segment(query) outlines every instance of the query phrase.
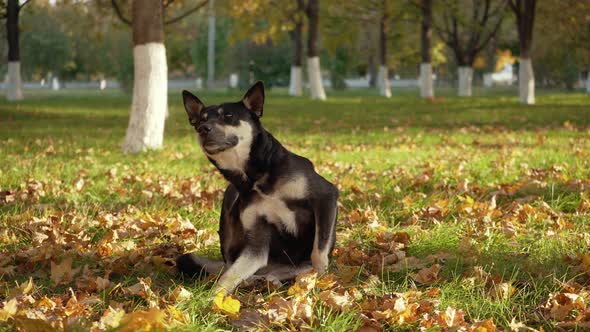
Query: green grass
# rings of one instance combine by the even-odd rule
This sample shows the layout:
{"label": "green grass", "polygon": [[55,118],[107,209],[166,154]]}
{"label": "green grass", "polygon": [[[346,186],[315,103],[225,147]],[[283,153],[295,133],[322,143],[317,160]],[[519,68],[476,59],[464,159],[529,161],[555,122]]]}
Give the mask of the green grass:
{"label": "green grass", "polygon": [[[405,231],[411,235],[406,256],[424,257],[443,252],[449,255],[442,263],[441,278],[430,287],[414,283],[409,271],[377,273],[382,282],[377,291],[381,294],[439,287],[440,311],[450,305],[463,310],[469,322],[493,318],[496,325],[507,328],[512,319],[534,327],[554,328],[557,322],[542,315],[540,308],[551,294],[562,290],[560,282],[577,281],[586,291],[590,280],[565,258],[589,252],[590,212],[582,207],[589,193],[571,188],[571,179],[590,179],[590,96],[585,94],[541,91],[534,106],[522,106],[510,92],[476,91],[476,98],[456,98],[447,90],[434,103],[419,99],[414,91],[398,90],[390,100],[379,97],[368,91],[334,92],[326,102],[287,97],[281,91],[268,93],[263,123],[288,149],[312,160],[320,173],[338,185],[341,191],[338,246],[345,251],[351,242],[368,255],[375,253],[375,232],[368,231],[367,222],[350,223],[352,210],[373,211],[381,231]],[[131,221],[151,217],[165,221],[178,216],[189,219],[196,228],[215,234],[223,181],[199,150],[192,127],[187,123],[179,92],[169,93],[170,116],[167,120],[164,149],[136,155],[124,155],[120,148],[127,124],[131,98],[119,92],[67,91],[57,93],[29,91],[26,101],[17,104],[0,101],[0,191],[24,189],[29,178],[43,183],[44,196],[0,204],[0,266],[15,265],[20,273],[1,276],[0,285],[5,290],[32,277],[38,287],[35,296],[67,296],[69,287],[76,289],[76,281],[55,287],[50,283],[50,263],[74,252],[74,267],[90,266],[99,276],[112,266],[81,249],[62,244],[45,259],[38,259],[30,266],[18,256],[33,245],[35,234],[29,224],[36,218],[58,216],[56,228],[74,233],[78,224],[83,223],[90,247],[98,245],[110,229],[96,221],[109,212]],[[177,326],[178,331],[232,329],[224,315],[211,311],[208,300],[211,283],[182,281],[163,270],[153,271],[154,264],[139,263],[127,273],[111,272],[111,285],[119,283],[124,287],[137,283],[137,278],[152,277],[152,287],[161,297],[180,283],[194,294],[191,299],[175,305],[189,317],[188,325]],[[340,331],[360,326],[361,320],[355,310],[338,312],[318,302],[314,305],[315,329],[325,331]],[[468,282],[468,272],[479,266],[516,287],[513,296],[495,300],[483,284]],[[164,230],[154,236],[134,237],[140,257],[148,257],[166,242],[188,245]],[[165,185],[178,192],[186,180],[195,182],[210,196],[188,202],[166,195]],[[103,300],[88,317],[96,321],[109,305],[129,298],[107,290],[101,293]],[[487,204],[498,189],[507,192],[496,196],[498,214],[484,219],[485,209],[466,210],[465,203],[471,199],[477,204]],[[241,92],[198,94],[206,104],[239,99]],[[198,249],[218,258],[218,245],[213,239]],[[147,304],[144,298],[136,297],[126,308],[144,308]],[[437,204],[446,205],[440,214],[427,212]],[[529,204],[529,213],[519,214],[513,209]],[[84,178],[83,190],[74,189],[78,178]],[[267,300],[270,295],[264,288],[256,288]],[[421,173],[428,172],[428,181],[417,180]],[[355,284],[360,285],[369,273],[361,274]],[[245,297],[253,290],[246,288],[238,293]],[[459,188],[468,179],[468,193]],[[339,273],[341,265],[333,264],[332,272]],[[106,174],[112,169],[118,170],[114,175]],[[543,185],[530,185],[535,179]],[[157,254],[170,259],[170,253]],[[469,250],[461,246],[469,241]],[[277,292],[285,296],[285,287]]]}

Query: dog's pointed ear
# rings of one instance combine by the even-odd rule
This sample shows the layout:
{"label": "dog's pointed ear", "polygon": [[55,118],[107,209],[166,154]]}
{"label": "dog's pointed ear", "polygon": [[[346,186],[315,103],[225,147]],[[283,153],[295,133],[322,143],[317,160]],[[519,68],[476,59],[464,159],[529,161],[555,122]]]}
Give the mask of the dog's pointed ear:
{"label": "dog's pointed ear", "polygon": [[262,117],[263,111],[263,106],[265,97],[264,90],[264,86],[262,81],[257,81],[247,92],[244,96],[242,101],[246,108],[254,113],[258,118]]}
{"label": "dog's pointed ear", "polygon": [[182,93],[184,106],[187,113],[190,119],[198,119],[201,111],[205,106],[200,100],[199,98],[195,96],[191,93],[185,90],[184,89]]}

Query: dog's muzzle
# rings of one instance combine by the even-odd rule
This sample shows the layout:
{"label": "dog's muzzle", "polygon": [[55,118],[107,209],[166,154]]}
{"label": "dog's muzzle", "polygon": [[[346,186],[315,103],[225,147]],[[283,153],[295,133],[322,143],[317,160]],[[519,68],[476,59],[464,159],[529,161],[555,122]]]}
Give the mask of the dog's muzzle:
{"label": "dog's muzzle", "polygon": [[220,139],[215,139],[214,137],[210,137],[202,138],[200,135],[201,141],[201,145],[207,154],[212,155],[219,153],[234,147],[238,144],[239,140],[237,136],[233,135],[228,137],[224,137]]}

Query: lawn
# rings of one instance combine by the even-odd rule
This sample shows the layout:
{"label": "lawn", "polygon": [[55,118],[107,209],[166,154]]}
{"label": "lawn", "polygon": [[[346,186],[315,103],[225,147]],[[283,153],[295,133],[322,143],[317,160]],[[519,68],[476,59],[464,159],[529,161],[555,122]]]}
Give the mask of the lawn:
{"label": "lawn", "polygon": [[[489,331],[532,328],[585,330],[590,327],[590,94],[539,92],[536,106],[522,106],[510,92],[477,92],[476,98],[453,98],[450,92],[432,101],[420,100],[414,91],[396,91],[390,100],[365,91],[339,93],[322,102],[291,98],[279,92],[268,93],[263,123],[289,150],[312,159],[317,170],[341,189],[337,244],[328,275],[304,275],[293,284],[278,286],[255,280],[243,286],[232,296],[242,304],[239,313],[223,305],[212,308],[210,291],[213,281],[183,280],[174,274],[173,259],[181,252],[194,250],[219,258],[216,230],[224,181],[200,151],[177,92],[171,93],[164,148],[138,155],[123,155],[120,148],[127,124],[131,97],[118,92],[70,91],[55,93],[30,91],[27,100],[18,104],[0,103],[0,331],[60,331],[166,329],[193,331],[264,328],[325,331],[460,330]],[[238,99],[242,93],[198,93],[206,104]]]}

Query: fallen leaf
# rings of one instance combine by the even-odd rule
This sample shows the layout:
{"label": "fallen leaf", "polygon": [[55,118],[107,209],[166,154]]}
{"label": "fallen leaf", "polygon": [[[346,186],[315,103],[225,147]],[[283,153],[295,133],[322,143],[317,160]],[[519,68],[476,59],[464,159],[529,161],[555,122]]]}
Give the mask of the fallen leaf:
{"label": "fallen leaf", "polygon": [[174,302],[178,302],[187,300],[191,298],[192,297],[192,293],[183,287],[182,286],[178,286],[172,293],[170,296],[170,300]]}
{"label": "fallen leaf", "polygon": [[225,291],[219,291],[216,295],[213,301],[213,310],[220,312],[227,315],[231,317],[237,317],[240,310],[240,302],[236,299],[232,298],[231,295],[225,296]]}
{"label": "fallen leaf", "polygon": [[453,327],[462,325],[464,322],[464,316],[462,311],[449,306],[444,312],[440,313],[439,320],[440,323],[445,327]]}
{"label": "fallen leaf", "polygon": [[293,295],[302,297],[304,296],[315,287],[317,279],[317,272],[311,271],[303,273],[297,276],[294,285],[290,287],[288,291],[288,295],[293,296]]}
{"label": "fallen leaf", "polygon": [[[148,311],[142,310],[131,312],[123,316],[120,321],[118,332],[133,332],[138,331],[161,330],[165,328],[165,319],[166,315],[165,312],[157,308],[150,308]],[[119,316],[119,313],[115,314]]]}
{"label": "fallen leaf", "polygon": [[416,273],[411,275],[412,278],[417,282],[421,284],[431,284],[435,282],[435,281],[439,279],[438,275],[441,269],[441,267],[439,264],[435,264],[431,266],[432,267],[422,269]]}
{"label": "fallen leaf", "polygon": [[64,284],[70,283],[73,279],[73,277],[79,270],[79,268],[75,269],[72,269],[72,257],[66,257],[61,263],[55,264],[52,260],[51,265],[51,279],[55,285]]}
{"label": "fallen leaf", "polygon": [[105,311],[97,323],[96,321],[92,326],[102,331],[108,330],[115,329],[120,325],[122,319],[125,315],[125,311],[122,309],[116,309],[109,306]]}
{"label": "fallen leaf", "polygon": [[331,290],[327,290],[319,293],[319,298],[327,305],[335,309],[342,311],[347,308],[352,307],[354,299],[350,296],[348,292],[345,291],[344,294],[339,294],[336,292]]}
{"label": "fallen leaf", "polygon": [[0,311],[0,321],[4,321],[4,322],[13,317],[16,313],[18,308],[18,304],[17,300],[14,298],[9,301],[5,302],[3,302],[3,307]]}

